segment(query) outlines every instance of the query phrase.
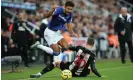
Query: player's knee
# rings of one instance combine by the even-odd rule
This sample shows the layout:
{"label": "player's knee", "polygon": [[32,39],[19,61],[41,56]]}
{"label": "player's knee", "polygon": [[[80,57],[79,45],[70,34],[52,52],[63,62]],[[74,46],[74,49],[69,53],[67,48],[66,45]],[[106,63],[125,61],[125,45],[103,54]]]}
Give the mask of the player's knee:
{"label": "player's knee", "polygon": [[67,50],[69,49],[67,48],[62,48],[62,52],[66,51]]}
{"label": "player's knee", "polygon": [[60,46],[59,48],[58,44],[52,44],[51,47],[55,52],[60,52]]}
{"label": "player's knee", "polygon": [[65,51],[69,49],[69,46],[68,45],[64,45],[62,48],[62,51]]}
{"label": "player's knee", "polygon": [[60,40],[58,44],[63,48],[61,49],[66,49],[66,51],[69,47],[68,42],[63,38],[64,39]]}
{"label": "player's knee", "polygon": [[63,44],[63,48],[68,49],[69,47],[70,46],[66,43],[67,44]]}

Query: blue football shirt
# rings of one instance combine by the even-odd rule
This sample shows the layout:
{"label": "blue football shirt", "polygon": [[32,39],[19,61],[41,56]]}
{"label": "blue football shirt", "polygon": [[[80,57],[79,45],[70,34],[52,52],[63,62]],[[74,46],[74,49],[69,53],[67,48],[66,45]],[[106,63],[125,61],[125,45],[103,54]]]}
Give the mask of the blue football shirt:
{"label": "blue football shirt", "polygon": [[54,30],[66,30],[66,27],[63,25],[66,23],[71,23],[72,21],[72,13],[70,13],[67,15],[65,14],[64,9],[63,7],[57,7],[54,12],[50,21],[48,25],[50,26],[48,27]]}

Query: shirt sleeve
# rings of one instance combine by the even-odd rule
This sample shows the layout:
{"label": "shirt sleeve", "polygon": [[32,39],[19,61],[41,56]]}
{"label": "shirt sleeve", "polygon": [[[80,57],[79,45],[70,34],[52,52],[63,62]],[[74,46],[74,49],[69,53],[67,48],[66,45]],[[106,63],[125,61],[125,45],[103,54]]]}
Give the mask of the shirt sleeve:
{"label": "shirt sleeve", "polygon": [[53,15],[58,15],[62,10],[62,8],[61,7],[57,7],[54,12]]}
{"label": "shirt sleeve", "polygon": [[70,45],[69,50],[76,51],[77,51],[77,47],[75,46],[71,46]]}
{"label": "shirt sleeve", "polygon": [[76,52],[80,49],[82,49],[82,46],[71,46],[70,45],[69,50],[76,51]]}

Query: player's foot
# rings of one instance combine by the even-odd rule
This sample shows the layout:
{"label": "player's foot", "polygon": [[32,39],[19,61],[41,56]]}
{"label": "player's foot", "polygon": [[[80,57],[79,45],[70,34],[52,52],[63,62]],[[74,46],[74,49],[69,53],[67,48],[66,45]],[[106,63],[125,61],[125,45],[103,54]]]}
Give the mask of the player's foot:
{"label": "player's foot", "polygon": [[30,78],[40,78],[42,76],[39,74],[34,74],[30,75]]}
{"label": "player's foot", "polygon": [[30,48],[32,49],[36,47],[38,47],[36,46],[40,44],[40,42],[38,41],[36,41],[35,44],[31,45]]}

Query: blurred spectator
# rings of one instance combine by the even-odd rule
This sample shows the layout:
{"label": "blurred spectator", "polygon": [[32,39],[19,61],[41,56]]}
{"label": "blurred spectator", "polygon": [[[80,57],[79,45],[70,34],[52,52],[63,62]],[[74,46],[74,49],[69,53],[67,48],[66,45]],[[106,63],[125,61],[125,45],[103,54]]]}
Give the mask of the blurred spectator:
{"label": "blurred spectator", "polygon": [[[96,52],[100,51],[100,43],[100,38],[105,38],[106,41],[108,41],[107,38],[107,33],[112,29],[114,29],[114,22],[120,11],[119,7],[114,4],[116,4],[116,0],[73,0],[73,1],[75,4],[75,6],[73,14],[73,28],[76,33],[80,37],[88,37],[92,35],[96,35],[95,36],[98,42],[99,43],[97,49],[96,47]],[[28,21],[29,21],[41,28],[39,29],[41,30],[41,34],[39,31],[39,35],[40,33],[42,37],[43,36],[43,32],[45,29],[46,25],[45,25],[40,22],[47,22],[44,18],[44,14],[50,9],[50,5],[51,5],[56,2],[56,3],[60,2],[60,4],[64,4],[67,0],[22,0],[18,3],[23,3],[31,5],[33,4],[37,6],[36,10],[29,10],[27,11]],[[2,29],[4,30],[8,30],[8,29],[12,16],[8,16],[10,15],[5,12],[4,13],[4,9],[9,9],[14,14],[19,12],[17,11],[21,10],[17,8],[18,9],[12,8],[2,7]],[[14,0],[10,2],[14,2],[17,0]],[[37,35],[33,37],[38,37],[38,34]],[[40,27],[41,26],[45,26],[44,27]],[[106,34],[106,39],[105,37]],[[108,48],[107,46],[106,48]],[[110,46],[110,43],[109,44]]]}
{"label": "blurred spectator", "polygon": [[114,33],[114,30],[113,29],[108,32],[108,37],[109,47],[108,58],[111,58],[112,56],[112,55],[116,58],[118,58],[119,54],[118,53],[118,49],[119,45],[118,38]]}
{"label": "blurred spectator", "polygon": [[[9,41],[9,33],[10,35],[9,31],[5,30],[7,31],[3,31],[1,37],[1,44],[2,42],[1,47],[1,61],[4,62],[8,63],[12,63],[12,66],[13,66],[14,64],[16,69],[17,68],[21,62],[21,57],[18,51],[18,49],[16,45],[15,44],[11,44]],[[13,71],[13,67],[12,67],[12,71]]]}
{"label": "blurred spectator", "polygon": [[27,26],[26,20],[27,22],[27,16],[25,12],[26,11],[22,11],[18,13],[18,21],[14,22],[12,32],[12,34],[11,39],[12,37],[11,41],[10,39],[11,43],[17,44],[19,50],[19,54],[20,53],[22,58],[24,61],[24,63],[25,67],[29,67],[28,62],[29,64],[28,59],[28,53],[27,55],[28,47],[28,42],[29,36],[28,38],[29,33],[24,26]]}
{"label": "blurred spectator", "polygon": [[7,56],[8,49],[9,43],[9,32],[6,30],[2,30],[1,33],[1,58],[5,57],[6,56]]}

